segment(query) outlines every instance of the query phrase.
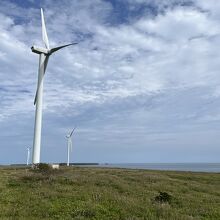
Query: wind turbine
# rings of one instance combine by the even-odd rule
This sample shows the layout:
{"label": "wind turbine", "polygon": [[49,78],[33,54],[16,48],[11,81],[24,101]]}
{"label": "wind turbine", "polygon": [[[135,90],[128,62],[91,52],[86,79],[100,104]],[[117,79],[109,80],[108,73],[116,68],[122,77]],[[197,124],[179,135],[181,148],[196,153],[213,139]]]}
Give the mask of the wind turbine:
{"label": "wind turbine", "polygon": [[69,161],[70,151],[72,151],[72,138],[71,140],[72,136],[72,135],[76,127],[70,132],[70,133],[66,135],[67,141],[67,166],[69,166]]}
{"label": "wind turbine", "polygon": [[30,165],[29,164],[30,150],[32,148],[28,147],[27,147],[27,158],[26,165]]}
{"label": "wind turbine", "polygon": [[73,43],[64,45],[50,49],[49,44],[44,18],[43,10],[41,7],[41,13],[42,31],[42,35],[43,43],[45,44],[45,48],[33,46],[31,48],[32,52],[39,54],[39,62],[38,79],[38,83],[35,97],[34,101],[34,105],[36,105],[35,118],[34,137],[33,144],[33,148],[32,165],[40,163],[40,158],[41,138],[42,118],[42,114],[43,94],[43,88],[44,76],[48,62],[50,55],[51,55],[55,52],[65,47],[76,44],[78,43]]}

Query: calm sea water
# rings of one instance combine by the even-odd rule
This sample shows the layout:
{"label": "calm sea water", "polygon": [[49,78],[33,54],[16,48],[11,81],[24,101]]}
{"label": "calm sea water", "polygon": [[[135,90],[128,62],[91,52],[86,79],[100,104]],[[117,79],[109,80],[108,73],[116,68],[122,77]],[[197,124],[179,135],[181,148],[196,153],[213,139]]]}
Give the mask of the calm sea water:
{"label": "calm sea water", "polygon": [[139,169],[159,170],[164,170],[183,171],[202,172],[211,172],[220,173],[220,163],[126,163],[123,164],[103,164],[95,165],[95,167],[109,167],[120,168]]}

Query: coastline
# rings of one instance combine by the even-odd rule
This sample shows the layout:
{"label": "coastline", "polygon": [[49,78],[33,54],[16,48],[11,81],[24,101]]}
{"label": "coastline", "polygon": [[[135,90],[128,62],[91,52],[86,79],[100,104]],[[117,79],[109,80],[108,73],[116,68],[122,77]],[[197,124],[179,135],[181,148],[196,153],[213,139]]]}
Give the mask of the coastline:
{"label": "coastline", "polygon": [[220,163],[116,163],[101,163],[97,165],[85,165],[83,166],[90,167],[99,167],[114,168],[133,169],[149,170],[170,171],[174,171],[191,172],[195,172],[214,173],[220,173]]}

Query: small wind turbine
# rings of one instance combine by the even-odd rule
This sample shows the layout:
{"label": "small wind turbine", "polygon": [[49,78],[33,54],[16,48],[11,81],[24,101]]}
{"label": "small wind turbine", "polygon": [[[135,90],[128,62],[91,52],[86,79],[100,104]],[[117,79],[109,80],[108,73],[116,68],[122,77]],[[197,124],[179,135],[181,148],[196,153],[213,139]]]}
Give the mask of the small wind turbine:
{"label": "small wind turbine", "polygon": [[29,147],[27,147],[27,158],[26,165],[29,165],[30,151],[31,148]]}
{"label": "small wind turbine", "polygon": [[38,83],[34,102],[34,106],[36,103],[35,120],[34,134],[33,147],[33,152],[32,161],[33,165],[36,164],[40,163],[40,158],[41,138],[42,117],[43,92],[43,86],[44,76],[50,55],[59,50],[65,47],[76,44],[78,43],[73,43],[57,47],[50,49],[49,44],[44,18],[44,16],[42,8],[41,7],[41,12],[42,32],[42,38],[46,48],[44,48],[33,46],[31,47],[32,51],[33,52],[39,54],[39,62],[38,79]]}
{"label": "small wind turbine", "polygon": [[67,166],[69,166],[69,163],[70,151],[72,152],[72,141],[71,137],[72,139],[72,135],[76,127],[70,132],[70,133],[66,135],[67,141]]}

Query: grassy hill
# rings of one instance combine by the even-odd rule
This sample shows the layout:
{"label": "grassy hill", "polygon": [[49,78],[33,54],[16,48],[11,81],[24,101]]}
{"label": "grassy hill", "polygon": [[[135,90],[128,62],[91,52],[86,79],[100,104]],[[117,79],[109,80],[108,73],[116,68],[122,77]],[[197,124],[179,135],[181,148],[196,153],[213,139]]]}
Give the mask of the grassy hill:
{"label": "grassy hill", "polygon": [[77,167],[63,168],[58,171],[39,172],[28,169],[20,168],[0,168],[0,219],[98,219],[103,220],[107,219],[134,220],[155,219],[180,220],[187,219],[191,220],[198,219],[220,219],[220,174],[161,171],[133,170],[123,169],[95,168]]}

